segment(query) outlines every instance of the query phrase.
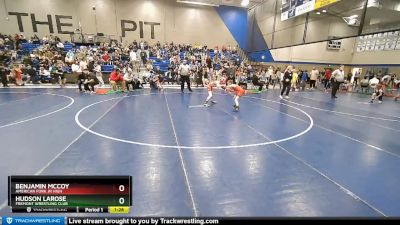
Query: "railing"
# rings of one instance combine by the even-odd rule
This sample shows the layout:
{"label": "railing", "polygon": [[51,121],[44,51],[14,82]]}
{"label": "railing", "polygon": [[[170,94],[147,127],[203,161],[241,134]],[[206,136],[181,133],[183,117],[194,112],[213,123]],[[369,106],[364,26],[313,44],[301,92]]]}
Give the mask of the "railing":
{"label": "railing", "polygon": [[70,35],[71,41],[73,43],[89,43],[87,44],[94,43],[92,44],[99,43],[109,43],[113,40],[115,40],[118,42],[122,42],[122,38],[121,36],[113,35],[104,35],[88,34],[84,34],[76,33]]}
{"label": "railing", "polygon": [[240,57],[243,61],[244,63],[248,63],[249,61],[248,57],[244,50],[239,46],[237,46],[237,51]]}

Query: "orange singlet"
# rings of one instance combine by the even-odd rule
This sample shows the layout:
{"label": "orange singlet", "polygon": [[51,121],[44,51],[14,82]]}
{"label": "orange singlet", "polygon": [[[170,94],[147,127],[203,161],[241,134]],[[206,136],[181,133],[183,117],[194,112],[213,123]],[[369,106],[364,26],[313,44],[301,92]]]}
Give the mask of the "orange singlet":
{"label": "orange singlet", "polygon": [[208,87],[208,91],[213,91],[213,88],[217,86],[216,82],[210,82],[207,87]]}
{"label": "orange singlet", "polygon": [[21,80],[22,78],[22,73],[21,69],[17,68],[16,70],[15,68],[15,76],[17,80]]}
{"label": "orange singlet", "polygon": [[234,90],[236,95],[240,97],[241,97],[245,94],[245,90],[241,87],[238,85],[237,85],[233,88]]}

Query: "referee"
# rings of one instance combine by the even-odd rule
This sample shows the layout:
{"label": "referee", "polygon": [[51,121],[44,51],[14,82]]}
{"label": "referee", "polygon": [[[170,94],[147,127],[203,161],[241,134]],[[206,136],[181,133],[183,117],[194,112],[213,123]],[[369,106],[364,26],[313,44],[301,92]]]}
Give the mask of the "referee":
{"label": "referee", "polygon": [[183,60],[183,63],[179,66],[178,70],[178,74],[180,75],[181,88],[181,92],[184,93],[184,82],[186,82],[188,87],[189,91],[192,92],[192,90],[190,86],[190,67],[191,66],[187,65],[187,60]]}
{"label": "referee", "polygon": [[331,97],[332,99],[337,98],[336,94],[338,89],[339,89],[340,84],[344,82],[344,67],[342,64],[340,67],[333,72],[331,78],[332,84],[332,88]]}

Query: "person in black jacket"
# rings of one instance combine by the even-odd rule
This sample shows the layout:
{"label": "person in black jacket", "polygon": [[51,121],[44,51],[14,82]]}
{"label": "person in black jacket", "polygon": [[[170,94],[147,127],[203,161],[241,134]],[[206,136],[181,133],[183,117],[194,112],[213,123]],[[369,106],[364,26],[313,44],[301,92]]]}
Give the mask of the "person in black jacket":
{"label": "person in black jacket", "polygon": [[95,74],[89,72],[86,77],[85,81],[84,82],[84,88],[86,92],[89,92],[94,93],[95,91],[94,86],[99,84],[99,82]]}
{"label": "person in black jacket", "polygon": [[258,91],[262,91],[263,85],[264,87],[264,82],[260,81],[260,79],[256,73],[254,73],[252,78],[252,82],[254,86],[258,86],[258,88],[259,86]]}
{"label": "person in black jacket", "polygon": [[66,83],[66,79],[64,71],[61,64],[57,66],[57,69],[55,73],[56,76],[58,81],[61,88],[65,87]]}
{"label": "person in black jacket", "polygon": [[82,86],[83,85],[84,85],[86,78],[87,80],[88,71],[86,70],[82,71],[84,72],[79,73],[78,78],[78,87],[80,92],[82,92],[83,91]]}
{"label": "person in black jacket", "polygon": [[286,93],[285,98],[288,99],[289,97],[289,95],[291,83],[293,71],[293,68],[290,64],[286,69],[284,73],[282,81],[283,85],[280,96],[282,97],[286,90]]}
{"label": "person in black jacket", "polygon": [[33,84],[38,84],[42,83],[40,81],[40,75],[39,77],[38,73],[32,66],[28,65],[26,71],[26,72],[30,77]]}
{"label": "person in black jacket", "polygon": [[7,77],[10,72],[10,70],[8,68],[4,66],[3,62],[0,62],[0,72],[1,82],[3,85],[3,87],[9,87],[8,84],[8,77]]}

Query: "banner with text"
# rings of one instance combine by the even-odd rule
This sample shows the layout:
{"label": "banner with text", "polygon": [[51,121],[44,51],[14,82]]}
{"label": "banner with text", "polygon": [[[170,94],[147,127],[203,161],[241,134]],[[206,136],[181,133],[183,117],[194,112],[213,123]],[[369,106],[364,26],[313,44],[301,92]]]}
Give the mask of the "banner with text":
{"label": "banner with text", "polygon": [[341,0],[282,0],[281,19],[281,21],[283,21],[312,11],[340,1]]}

